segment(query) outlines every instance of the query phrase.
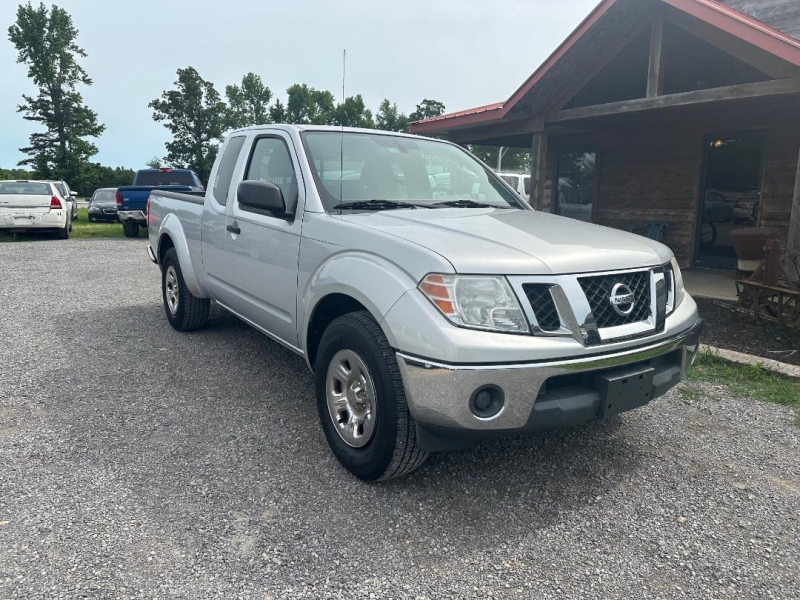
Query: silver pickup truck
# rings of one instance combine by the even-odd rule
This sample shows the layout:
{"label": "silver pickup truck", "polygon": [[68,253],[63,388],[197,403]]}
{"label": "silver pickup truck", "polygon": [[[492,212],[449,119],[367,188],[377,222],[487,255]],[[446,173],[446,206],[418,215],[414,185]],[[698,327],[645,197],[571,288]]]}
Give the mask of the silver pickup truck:
{"label": "silver pickup truck", "polygon": [[333,453],[350,472],[365,480],[387,479],[411,472],[432,452],[460,448],[486,436],[517,434],[607,418],[644,405],[684,379],[698,350],[701,323],[695,302],[685,293],[679,268],[669,248],[643,237],[532,210],[511,187],[464,149],[448,142],[386,132],[306,126],[265,125],[231,132],[216,161],[206,193],[153,192],[148,206],[149,256],[161,269],[164,308],[169,323],[180,332],[198,329],[206,324],[211,300],[304,358],[315,376],[317,406],[322,428]]}

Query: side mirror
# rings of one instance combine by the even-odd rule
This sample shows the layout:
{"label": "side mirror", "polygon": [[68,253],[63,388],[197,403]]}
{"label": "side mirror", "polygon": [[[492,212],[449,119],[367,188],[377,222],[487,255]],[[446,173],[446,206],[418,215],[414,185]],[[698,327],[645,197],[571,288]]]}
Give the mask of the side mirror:
{"label": "side mirror", "polygon": [[73,198],[77,198],[77,192],[71,190],[69,195]]}
{"label": "side mirror", "polygon": [[237,198],[240,205],[243,210],[260,213],[266,213],[282,215],[286,213],[286,207],[284,198],[281,189],[273,183],[261,181],[249,180],[245,180],[238,185],[237,192]]}

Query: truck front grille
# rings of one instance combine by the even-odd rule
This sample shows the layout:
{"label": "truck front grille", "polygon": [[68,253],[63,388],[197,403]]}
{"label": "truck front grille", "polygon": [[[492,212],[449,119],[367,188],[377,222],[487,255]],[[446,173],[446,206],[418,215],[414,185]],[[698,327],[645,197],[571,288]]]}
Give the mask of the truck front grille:
{"label": "truck front grille", "polygon": [[[651,316],[651,294],[650,279],[651,271],[643,271],[588,277],[582,277],[578,279],[588,301],[596,323],[599,328],[611,327],[644,321]],[[612,290],[616,284],[622,284],[632,291],[634,297],[633,310],[627,315],[617,314],[611,302]]]}
{"label": "truck front grille", "polygon": [[524,284],[523,289],[530,304],[539,327],[542,331],[551,332],[559,330],[561,326],[560,318],[550,291],[551,286],[546,284]]}

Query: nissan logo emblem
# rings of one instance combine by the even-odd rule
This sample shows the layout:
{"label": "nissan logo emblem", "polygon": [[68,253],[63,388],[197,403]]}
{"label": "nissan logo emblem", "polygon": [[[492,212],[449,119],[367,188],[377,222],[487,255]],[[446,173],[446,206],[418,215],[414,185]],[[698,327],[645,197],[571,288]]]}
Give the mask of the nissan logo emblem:
{"label": "nissan logo emblem", "polygon": [[619,315],[624,317],[630,315],[634,308],[635,302],[635,298],[632,291],[626,284],[620,283],[616,283],[611,290],[609,301],[614,311]]}

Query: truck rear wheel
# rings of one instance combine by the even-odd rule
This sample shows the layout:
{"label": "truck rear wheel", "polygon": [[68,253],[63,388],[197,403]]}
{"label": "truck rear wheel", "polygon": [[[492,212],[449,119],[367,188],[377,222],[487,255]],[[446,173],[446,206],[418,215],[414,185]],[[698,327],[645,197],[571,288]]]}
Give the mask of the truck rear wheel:
{"label": "truck rear wheel", "polygon": [[138,237],[139,233],[139,224],[131,221],[125,221],[122,223],[123,227],[123,231],[125,236],[130,238],[134,237]]}
{"label": "truck rear wheel", "polygon": [[207,321],[210,309],[210,300],[194,297],[186,286],[179,263],[177,254],[174,248],[170,248],[165,255],[162,267],[162,295],[166,316],[171,326],[178,331],[187,332],[203,328]]}
{"label": "truck rear wheel", "polygon": [[418,447],[416,436],[416,424],[408,409],[404,388],[393,349],[375,320],[366,311],[345,314],[333,321],[325,331],[320,342],[316,363],[315,381],[318,413],[325,436],[335,456],[356,477],[367,481],[386,480],[408,474],[424,462],[428,455]]}

